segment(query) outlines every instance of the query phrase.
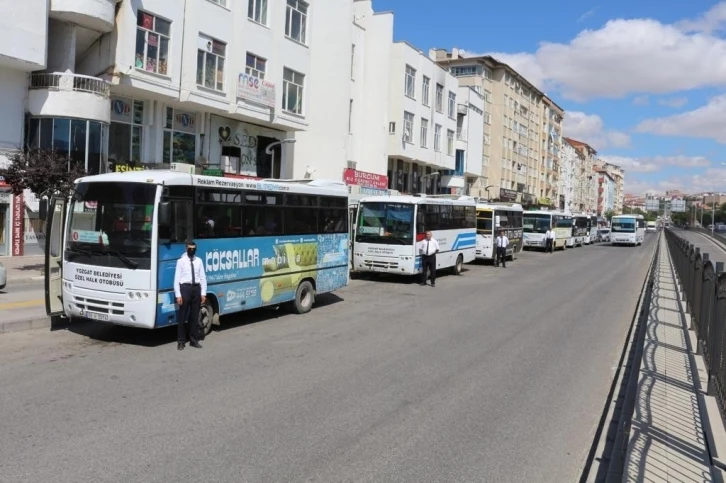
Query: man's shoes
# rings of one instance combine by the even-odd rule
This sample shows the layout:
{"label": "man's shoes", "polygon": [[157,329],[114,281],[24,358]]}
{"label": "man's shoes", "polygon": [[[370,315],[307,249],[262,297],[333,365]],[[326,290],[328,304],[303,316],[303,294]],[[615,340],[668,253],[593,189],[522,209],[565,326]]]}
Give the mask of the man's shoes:
{"label": "man's shoes", "polygon": [[185,347],[185,343],[179,342],[178,341],[177,349],[180,351],[184,349]]}
{"label": "man's shoes", "polygon": [[431,287],[435,287],[436,286],[434,282],[433,284],[432,282]]}
{"label": "man's shoes", "polygon": [[428,284],[425,282],[421,282],[420,284],[421,286],[425,286]]}
{"label": "man's shoes", "polygon": [[192,347],[200,349],[202,348],[201,344],[200,344],[197,342],[191,342],[190,345]]}

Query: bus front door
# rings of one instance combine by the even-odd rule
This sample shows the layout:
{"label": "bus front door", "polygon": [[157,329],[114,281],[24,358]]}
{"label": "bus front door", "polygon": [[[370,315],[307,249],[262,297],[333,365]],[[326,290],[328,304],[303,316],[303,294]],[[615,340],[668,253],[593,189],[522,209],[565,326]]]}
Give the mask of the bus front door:
{"label": "bus front door", "polygon": [[45,273],[45,298],[46,312],[48,316],[58,316],[63,315],[64,306],[62,297],[64,233],[67,199],[59,197],[52,197],[49,201],[47,213],[46,227]]}

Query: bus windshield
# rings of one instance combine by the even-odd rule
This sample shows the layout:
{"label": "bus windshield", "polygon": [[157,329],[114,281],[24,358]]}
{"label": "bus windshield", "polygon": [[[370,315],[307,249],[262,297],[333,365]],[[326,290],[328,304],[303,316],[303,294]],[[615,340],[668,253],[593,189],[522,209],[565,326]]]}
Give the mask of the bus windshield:
{"label": "bus windshield", "polygon": [[492,234],[493,223],[492,222],[492,212],[488,211],[477,211],[477,233],[482,234]]}
{"label": "bus windshield", "polygon": [[150,269],[152,238],[152,220],[157,185],[134,183],[95,182],[79,184],[70,207],[64,254],[66,261],[91,265],[120,268],[143,269]]}
{"label": "bus windshield", "polygon": [[547,215],[532,215],[524,214],[523,219],[523,229],[524,233],[546,233],[550,229],[551,221],[551,217]]}
{"label": "bus windshield", "polygon": [[612,232],[617,232],[634,233],[636,228],[635,220],[629,220],[612,220],[611,228]]}
{"label": "bus windshield", "polygon": [[411,245],[414,241],[414,205],[397,203],[381,202],[360,203],[359,214],[359,221],[356,236],[356,242],[386,244]]}

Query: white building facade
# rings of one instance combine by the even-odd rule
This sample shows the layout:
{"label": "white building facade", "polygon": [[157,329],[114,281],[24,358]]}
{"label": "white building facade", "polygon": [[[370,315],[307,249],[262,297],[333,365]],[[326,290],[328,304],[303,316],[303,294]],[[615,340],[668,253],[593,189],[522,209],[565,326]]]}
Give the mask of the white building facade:
{"label": "white building facade", "polygon": [[456,139],[458,104],[457,100],[458,82],[455,77],[438,65],[420,50],[405,42],[395,42],[392,47],[390,59],[390,77],[388,111],[389,115],[388,168],[388,187],[403,193],[443,193],[442,189],[451,189],[443,184],[445,173],[456,170],[457,143]]}
{"label": "white building facade", "polygon": [[447,188],[453,193],[470,195],[480,197],[484,196],[479,180],[482,175],[483,163],[483,153],[485,102],[485,98],[472,87],[460,86],[457,93],[457,114],[455,170],[446,171],[442,179],[442,186]]}
{"label": "white building facade", "polygon": [[[194,164],[204,173],[228,177],[369,179],[378,176],[374,183],[387,188],[389,67],[394,15],[373,13],[370,0],[189,0],[182,2],[163,0],[26,0],[12,4],[2,17],[4,41],[0,50],[0,161],[25,148],[53,148],[84,164],[89,173],[165,167],[172,162]],[[0,255],[37,253],[23,249],[15,232],[24,232],[26,242],[35,240],[41,224],[36,216],[25,217],[24,228],[10,229],[16,200],[0,182],[0,227]],[[19,207],[32,215],[37,209],[37,202],[29,192]],[[362,175],[351,174],[346,168],[363,171]],[[9,248],[15,243],[21,245],[17,251]]]}
{"label": "white building facade", "polygon": [[[311,87],[309,93],[309,125],[305,131],[297,132],[294,153],[293,174],[295,178],[320,177],[345,180],[353,195],[375,195],[387,192],[388,115],[390,59],[393,42],[393,12],[374,13],[371,0],[340,1],[334,18],[345,18],[348,22],[342,21],[329,27],[327,38],[312,48],[311,65]],[[345,39],[338,42],[330,42],[331,37]],[[332,17],[327,22],[335,22]]]}

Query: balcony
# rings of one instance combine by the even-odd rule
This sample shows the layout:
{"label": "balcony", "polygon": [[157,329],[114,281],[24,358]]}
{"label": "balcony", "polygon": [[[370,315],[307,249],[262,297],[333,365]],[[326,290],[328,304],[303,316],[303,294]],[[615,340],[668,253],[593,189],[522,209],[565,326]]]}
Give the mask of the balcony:
{"label": "balcony", "polygon": [[110,84],[98,78],[70,73],[32,73],[30,80],[28,106],[28,110],[32,116],[62,117],[70,117],[110,123]]}
{"label": "balcony", "polygon": [[114,27],[115,13],[115,6],[118,0],[51,0],[50,5],[50,17],[65,22],[77,25],[87,29],[103,33],[107,33],[112,31]]}

